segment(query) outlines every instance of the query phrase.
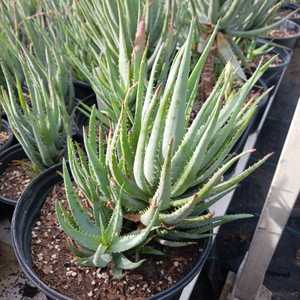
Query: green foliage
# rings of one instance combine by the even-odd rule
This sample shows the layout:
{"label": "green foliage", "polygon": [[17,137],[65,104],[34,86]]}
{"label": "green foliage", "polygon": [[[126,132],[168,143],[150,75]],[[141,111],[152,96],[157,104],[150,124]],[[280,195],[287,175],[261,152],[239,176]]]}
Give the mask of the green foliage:
{"label": "green foliage", "polygon": [[17,56],[18,61],[25,79],[25,87],[19,79],[17,74],[11,74],[6,64],[2,62],[2,68],[6,81],[7,89],[2,87],[1,99],[1,103],[6,114],[14,134],[22,146],[28,157],[39,170],[49,167],[59,162],[65,150],[66,136],[71,134],[71,120],[70,115],[73,108],[73,92],[71,75],[67,76],[64,66],[64,58],[53,48],[46,51],[44,55],[45,59],[45,66],[40,65],[40,61],[24,49]]}
{"label": "green foliage", "polygon": [[238,43],[240,39],[254,39],[260,36],[264,36],[275,27],[280,25],[285,19],[276,20],[277,13],[283,1],[278,0],[251,0],[247,1],[233,0],[213,0],[209,1],[201,0],[189,0],[192,13],[196,19],[199,26],[199,30],[203,32],[209,32],[211,27],[218,25],[219,29],[216,45],[218,55],[225,63],[229,61],[233,64],[237,73],[242,79],[246,79],[242,65],[247,68],[247,60]]}
{"label": "green foliage", "polygon": [[[130,94],[131,110],[135,110],[135,99],[140,96],[137,87],[137,82],[141,80],[145,81],[148,70],[153,64],[159,52],[164,51],[164,55],[159,63],[159,70],[162,78],[166,73],[169,67],[168,63],[175,49],[177,32],[180,25],[176,14],[180,11],[174,1],[160,1],[134,0],[94,1],[84,0],[75,2],[61,19],[60,25],[61,31],[65,32],[66,38],[65,46],[71,63],[77,79],[88,81],[97,95],[98,106],[102,121],[107,125],[111,122],[116,123],[121,110],[121,103],[130,88]],[[139,68],[142,63],[143,69]]]}
{"label": "green foliage", "polygon": [[69,171],[64,164],[64,181],[67,194],[69,208],[65,209],[57,202],[56,211],[59,224],[74,242],[71,248],[80,263],[101,267],[112,266],[115,276],[120,275],[122,269],[134,268],[140,265],[143,261],[131,262],[125,257],[138,252],[147,252],[154,242],[171,247],[187,245],[210,235],[213,227],[241,218],[249,217],[249,215],[229,215],[217,218],[207,210],[236,186],[265,161],[267,156],[237,176],[224,180],[223,176],[244,153],[232,156],[230,152],[254,115],[257,105],[262,97],[246,102],[249,93],[261,75],[268,67],[270,63],[261,66],[241,88],[233,89],[233,73],[230,64],[226,66],[210,96],[190,125],[190,112],[198,93],[198,86],[206,59],[216,36],[217,30],[213,33],[196,65],[191,69],[191,60],[193,33],[193,25],[186,41],[178,51],[172,64],[166,81],[162,82],[157,77],[156,63],[160,58],[158,54],[153,65],[149,80],[146,85],[144,80],[137,81],[137,86],[142,92],[137,102],[134,120],[132,120],[129,106],[130,92],[125,96],[117,124],[105,137],[97,124],[95,107],[92,112],[88,131],[84,132],[84,151],[69,139],[68,144],[68,153],[70,168],[75,185],[83,192],[87,201],[80,201],[71,182]]}

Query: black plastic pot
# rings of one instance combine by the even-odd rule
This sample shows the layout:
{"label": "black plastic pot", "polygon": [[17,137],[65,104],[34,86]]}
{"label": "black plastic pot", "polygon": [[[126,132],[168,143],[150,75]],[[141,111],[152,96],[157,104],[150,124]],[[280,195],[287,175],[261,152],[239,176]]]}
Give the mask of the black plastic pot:
{"label": "black plastic pot", "polygon": [[291,50],[287,48],[280,47],[276,47],[272,49],[271,53],[280,57],[283,62],[279,64],[272,66],[263,74],[261,78],[269,88],[277,84],[281,76],[283,71],[286,69],[289,64],[291,60],[292,54],[292,50]]}
{"label": "black plastic pot", "polygon": [[270,40],[275,43],[279,45],[284,46],[288,48],[293,49],[295,46],[297,41],[300,36],[300,25],[294,22],[289,20],[286,20],[282,22],[282,23],[278,28],[286,28],[294,29],[297,33],[294,35],[289,37],[275,38],[265,37],[265,39]]}
{"label": "black plastic pot", "polygon": [[[61,165],[56,165],[43,173],[33,181],[23,194],[21,198],[18,202],[13,216],[12,225],[12,241],[16,257],[25,275],[32,281],[34,285],[47,295],[48,299],[63,300],[71,300],[69,298],[52,289],[43,282],[39,278],[32,268],[31,247],[31,233],[36,219],[39,215],[42,206],[48,194],[53,186],[63,180],[57,171],[61,171]],[[167,300],[176,299],[180,294],[184,287],[201,271],[210,251],[212,243],[212,238],[205,240],[204,246],[204,250],[199,254],[199,258],[191,271],[179,281],[171,288],[149,298],[149,300]]]}
{"label": "black plastic pot", "polygon": [[[283,11],[287,10],[288,11],[299,9],[300,8],[299,4],[298,6],[295,4],[286,4],[282,6],[281,10]],[[300,17],[295,17],[291,16],[293,17],[289,17],[289,21],[290,20],[298,24],[299,26],[300,24]]]}
{"label": "black plastic pot", "polygon": [[6,120],[2,119],[1,122],[2,128],[8,133],[9,137],[5,144],[1,145],[0,146],[0,153],[1,153],[11,146],[13,145],[14,139],[13,133],[10,127],[8,122]]}
{"label": "black plastic pot", "polygon": [[93,90],[89,84],[85,82],[77,80],[74,80],[73,83],[74,87],[75,97],[76,99],[83,100],[91,96],[95,95],[95,94]]}
{"label": "black plastic pot", "polygon": [[[8,148],[0,154],[0,177],[5,170],[9,163],[14,160],[19,160],[26,159],[27,157],[23,149],[20,144],[18,144]],[[11,199],[4,197],[0,195],[0,203],[2,203],[8,205],[15,206],[18,200],[19,199]]]}

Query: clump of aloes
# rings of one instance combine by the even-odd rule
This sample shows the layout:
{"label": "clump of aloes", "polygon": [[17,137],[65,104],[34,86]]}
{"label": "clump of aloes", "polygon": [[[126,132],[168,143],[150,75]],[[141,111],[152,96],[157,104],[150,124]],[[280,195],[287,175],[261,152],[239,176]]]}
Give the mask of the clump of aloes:
{"label": "clump of aloes", "polygon": [[39,171],[52,166],[60,162],[65,151],[67,136],[71,134],[71,114],[73,107],[73,88],[71,78],[71,74],[62,69],[62,66],[66,64],[63,56],[54,49],[45,50],[45,66],[41,65],[39,60],[24,49],[17,56],[25,80],[22,84],[17,74],[11,74],[4,61],[2,64],[2,69],[5,76],[7,88],[2,87],[0,102],[6,114],[11,128],[15,136],[21,145],[27,156],[33,164],[33,168]]}
{"label": "clump of aloes", "polygon": [[[136,83],[141,75],[140,70],[140,65],[143,59],[147,60],[146,69],[152,65],[162,45],[167,49],[175,50],[178,21],[175,1],[152,1],[144,0],[132,1],[128,0],[124,1],[114,0],[95,1],[83,0],[75,3],[67,15],[67,21],[68,26],[66,46],[71,63],[76,69],[76,74],[81,74],[91,85],[96,94],[99,111],[102,113],[101,118],[107,125],[111,121],[116,123],[121,110],[121,104],[128,89]],[[169,66],[165,63],[170,59],[167,55],[160,60],[161,77],[166,73]],[[138,92],[137,88],[132,88],[130,104],[134,111],[134,97]],[[65,23],[63,18],[60,26],[64,31]],[[166,51],[171,55],[172,51]]]}
{"label": "clump of aloes", "polygon": [[239,45],[239,39],[252,39],[265,35],[285,20],[283,19],[277,21],[275,18],[283,1],[275,0],[267,0],[263,1],[257,0],[249,0],[245,1],[235,0],[234,1],[228,0],[223,1],[217,0],[204,1],[202,0],[190,0],[191,10],[199,25],[199,30],[203,32],[209,31],[218,24],[219,28],[219,32],[215,44],[218,56],[225,62],[231,61],[234,65],[240,77],[246,79],[241,63],[247,67],[247,60]]}
{"label": "clump of aloes", "polygon": [[160,50],[152,69],[149,81],[140,80],[137,84],[140,90],[133,125],[129,127],[131,115],[128,105],[128,94],[123,102],[122,109],[116,128],[105,139],[96,125],[96,113],[94,108],[91,116],[88,132],[84,132],[84,146],[86,154],[69,139],[68,146],[69,165],[75,184],[85,194],[88,204],[81,203],[72,185],[70,173],[64,162],[64,180],[69,208],[65,209],[59,201],[56,204],[57,219],[63,230],[74,242],[71,248],[80,264],[93,266],[101,268],[110,266],[115,276],[119,276],[123,269],[131,269],[140,266],[144,260],[130,261],[128,257],[134,253],[155,251],[155,242],[167,246],[185,246],[211,234],[211,228],[248,215],[230,215],[216,217],[207,210],[265,161],[266,157],[238,175],[224,181],[223,175],[244,153],[234,156],[230,155],[230,151],[248,125],[256,110],[257,104],[264,95],[246,103],[246,98],[260,76],[267,69],[268,64],[258,68],[251,78],[238,90],[231,90],[233,73],[228,65],[221,75],[214,89],[196,117],[190,125],[190,112],[197,95],[198,85],[205,62],[217,31],[211,36],[203,53],[192,70],[190,71],[193,25],[186,42],[178,52],[172,65],[166,83],[156,80]]}

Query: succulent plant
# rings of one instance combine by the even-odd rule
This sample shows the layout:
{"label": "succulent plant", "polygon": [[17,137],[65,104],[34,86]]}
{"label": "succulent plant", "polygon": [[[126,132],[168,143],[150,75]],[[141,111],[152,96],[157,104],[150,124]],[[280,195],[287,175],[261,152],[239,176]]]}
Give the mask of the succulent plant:
{"label": "succulent plant", "polygon": [[64,69],[64,58],[53,48],[46,50],[45,55],[46,64],[41,66],[40,61],[24,49],[18,53],[17,57],[24,75],[26,89],[16,74],[12,74],[3,61],[1,65],[6,81],[6,88],[2,87],[1,99],[0,100],[14,134],[23,148],[35,168],[39,170],[49,167],[59,162],[65,149],[66,143],[66,136],[71,134],[71,114],[73,107],[73,89],[70,71],[68,78]]}
{"label": "succulent plant", "polygon": [[217,54],[222,60],[226,62],[230,61],[235,67],[237,73],[241,78],[246,79],[244,70],[241,66],[247,67],[247,61],[242,50],[239,48],[239,39],[254,39],[260,36],[264,36],[270,31],[284,21],[284,19],[276,20],[275,18],[282,3],[280,0],[253,0],[245,1],[233,0],[235,1],[227,0],[222,1],[218,0],[205,1],[207,0],[189,0],[192,12],[196,19],[199,25],[199,30],[203,32],[209,32],[219,21],[219,32],[216,41]]}
{"label": "succulent plant", "polygon": [[[56,204],[56,213],[59,224],[72,241],[71,248],[80,264],[96,266],[100,268],[110,266],[115,276],[121,275],[122,269],[131,269],[140,265],[143,261],[132,261],[128,259],[135,253],[143,252],[154,253],[158,251],[153,243],[159,243],[165,246],[176,247],[185,246],[210,235],[212,228],[236,219],[249,217],[249,215],[229,215],[217,217],[207,210],[266,160],[267,156],[238,175],[224,180],[223,175],[244,153],[231,156],[230,151],[249,123],[256,110],[257,104],[264,95],[246,103],[246,98],[259,77],[268,67],[268,63],[258,68],[249,80],[238,90],[232,89],[233,73],[230,64],[225,68],[210,96],[190,125],[190,114],[192,105],[197,95],[198,85],[205,62],[216,35],[215,30],[194,68],[190,71],[193,29],[192,25],[187,41],[179,50],[172,65],[166,83],[156,80],[157,63],[160,59],[161,51],[157,55],[147,85],[141,79],[137,84],[142,96],[138,98],[133,125],[129,105],[129,90],[123,101],[121,112],[117,125],[104,137],[101,127],[97,125],[95,107],[92,111],[88,131],[84,131],[84,151],[69,139],[68,146],[69,170],[64,162],[64,181],[67,197],[68,209],[59,200]],[[80,201],[73,184],[85,195],[86,201]],[[70,171],[74,180],[72,184]]]}
{"label": "succulent plant", "polygon": [[[43,2],[39,1],[8,1],[0,4],[0,60],[5,64],[8,71],[17,76],[20,81],[24,81],[24,76],[21,64],[20,65],[19,54],[26,50],[36,62],[35,67],[40,69],[41,77],[44,73],[42,69],[48,63],[46,53],[48,51],[48,56],[54,54],[54,52],[47,49],[54,47],[60,58],[63,54],[63,50],[62,46],[64,37],[53,22],[50,11],[51,7],[47,5],[47,1]],[[64,60],[66,72],[68,74],[68,63]],[[2,78],[1,84],[5,84],[4,78]],[[46,81],[45,75],[44,80]]]}
{"label": "succulent plant", "polygon": [[147,61],[145,68],[151,67],[162,45],[164,45],[165,54],[160,63],[160,72],[162,77],[166,74],[169,66],[168,62],[175,49],[177,29],[180,25],[177,19],[176,3],[169,0],[165,1],[131,0],[122,1],[118,0],[110,1],[106,0],[100,1],[85,1],[77,1],[67,15],[68,19],[61,22],[63,28],[67,25],[67,39],[66,46],[71,63],[76,67],[76,73],[90,83],[97,96],[99,110],[102,114],[102,121],[108,125],[110,121],[116,123],[121,110],[121,103],[127,92],[131,86],[131,96],[132,110],[134,110],[135,98],[138,91],[132,87],[139,79],[141,75],[139,67],[143,59]]}

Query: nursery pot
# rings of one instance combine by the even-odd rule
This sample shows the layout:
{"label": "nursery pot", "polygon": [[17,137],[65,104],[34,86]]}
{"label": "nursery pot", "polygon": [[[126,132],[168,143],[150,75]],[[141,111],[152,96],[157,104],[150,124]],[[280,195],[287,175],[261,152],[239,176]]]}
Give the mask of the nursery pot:
{"label": "nursery pot", "polygon": [[2,119],[1,121],[2,125],[2,129],[8,133],[8,140],[2,145],[0,145],[0,153],[1,153],[5,150],[11,146],[12,146],[14,139],[13,133],[10,127],[8,122],[6,120]]}
{"label": "nursery pot", "polygon": [[[281,10],[284,11],[286,10],[289,11],[295,10],[299,8],[300,6],[295,4],[289,3],[291,4],[286,4],[282,6]],[[290,20],[298,24],[299,26],[300,24],[300,18],[299,16],[293,17],[295,16],[291,16],[290,18],[289,16],[289,20]],[[300,13],[299,11],[298,14]]]}
{"label": "nursery pot", "polygon": [[[282,73],[288,66],[291,60],[292,52],[290,49],[281,47],[274,47],[270,53],[274,55],[278,55],[282,61],[282,63],[270,66],[268,70],[263,74],[261,78],[264,83],[269,87],[277,85]],[[262,41],[257,44],[263,44],[263,41]]]}
{"label": "nursery pot", "polygon": [[[31,246],[31,234],[35,221],[39,214],[45,200],[52,187],[63,180],[58,173],[61,169],[61,165],[56,165],[45,171],[33,181],[23,194],[21,198],[18,202],[13,216],[12,225],[12,241],[16,257],[25,275],[31,280],[33,284],[43,292],[48,298],[58,300],[71,300],[70,298],[53,289],[43,282],[34,271],[32,267]],[[212,237],[204,241],[203,250],[191,271],[170,288],[159,293],[149,298],[149,300],[155,300],[162,299],[167,300],[176,299],[180,294],[184,287],[201,271],[210,251],[212,243]]]}
{"label": "nursery pot", "polygon": [[73,82],[75,95],[75,99],[76,98],[80,100],[83,100],[95,94],[93,90],[89,84],[85,82],[77,80],[74,80]]}
{"label": "nursery pot", "polygon": [[295,31],[295,34],[291,36],[283,37],[273,37],[275,38],[268,37],[264,37],[268,40],[270,40],[275,43],[286,47],[292,49],[295,47],[297,40],[300,36],[300,25],[290,20],[286,20],[282,22],[282,24],[277,28],[282,29],[287,28]]}
{"label": "nursery pot", "polygon": [[[8,148],[0,154],[0,176],[4,172],[8,165],[8,164],[14,160],[19,160],[26,159],[27,155],[26,154],[21,146],[22,145],[17,144]],[[0,195],[0,203],[3,203],[8,205],[15,206],[18,200],[19,199],[10,199]]]}

